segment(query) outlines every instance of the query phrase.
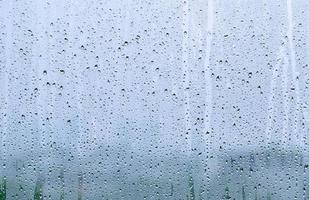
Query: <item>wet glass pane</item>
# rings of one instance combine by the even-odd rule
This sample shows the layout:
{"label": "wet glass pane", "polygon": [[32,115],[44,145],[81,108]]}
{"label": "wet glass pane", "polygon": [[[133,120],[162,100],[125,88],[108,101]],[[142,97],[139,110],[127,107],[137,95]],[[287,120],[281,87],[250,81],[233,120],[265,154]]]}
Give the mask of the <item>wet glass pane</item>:
{"label": "wet glass pane", "polygon": [[308,0],[135,0],[0,0],[0,200],[201,200],[276,200],[309,200],[309,93],[308,6]]}

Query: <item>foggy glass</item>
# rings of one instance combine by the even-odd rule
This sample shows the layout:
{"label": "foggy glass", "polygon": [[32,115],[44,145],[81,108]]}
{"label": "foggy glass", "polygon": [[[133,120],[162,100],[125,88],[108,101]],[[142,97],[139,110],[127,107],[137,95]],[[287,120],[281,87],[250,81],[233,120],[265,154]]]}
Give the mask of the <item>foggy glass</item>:
{"label": "foggy glass", "polygon": [[308,36],[309,1],[305,0],[136,0],[0,0],[0,200],[187,200],[276,200],[309,200],[309,146],[308,142],[309,116],[309,51],[307,42]]}

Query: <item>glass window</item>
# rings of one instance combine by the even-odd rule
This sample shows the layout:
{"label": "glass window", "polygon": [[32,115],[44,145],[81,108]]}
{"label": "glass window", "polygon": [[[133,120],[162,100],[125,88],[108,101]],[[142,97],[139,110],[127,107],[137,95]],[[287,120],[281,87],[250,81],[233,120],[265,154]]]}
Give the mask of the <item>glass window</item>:
{"label": "glass window", "polygon": [[308,17],[308,0],[232,0],[38,0],[0,0],[0,200],[165,200],[217,200],[221,199],[242,200],[274,200],[309,199],[309,145],[308,140],[309,118]]}

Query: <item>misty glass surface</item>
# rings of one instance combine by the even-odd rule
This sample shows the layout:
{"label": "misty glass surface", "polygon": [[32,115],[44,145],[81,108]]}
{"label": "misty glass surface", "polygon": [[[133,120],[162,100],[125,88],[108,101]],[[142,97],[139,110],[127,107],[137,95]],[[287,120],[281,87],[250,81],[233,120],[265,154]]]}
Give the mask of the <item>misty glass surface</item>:
{"label": "misty glass surface", "polygon": [[0,200],[221,200],[309,200],[309,66],[309,47],[307,43],[309,36],[309,1],[304,0],[113,0],[0,0]]}

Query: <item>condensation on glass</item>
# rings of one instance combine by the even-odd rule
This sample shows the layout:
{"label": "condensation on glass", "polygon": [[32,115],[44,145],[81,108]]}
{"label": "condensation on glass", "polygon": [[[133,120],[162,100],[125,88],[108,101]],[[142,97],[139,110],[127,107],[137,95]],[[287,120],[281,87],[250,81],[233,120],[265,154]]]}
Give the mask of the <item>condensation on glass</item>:
{"label": "condensation on glass", "polygon": [[0,0],[0,200],[158,200],[217,200],[221,199],[242,200],[309,200],[309,151],[308,137],[309,119],[308,16],[308,0],[237,0],[231,1],[215,0]]}

